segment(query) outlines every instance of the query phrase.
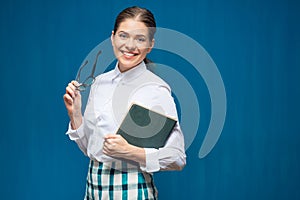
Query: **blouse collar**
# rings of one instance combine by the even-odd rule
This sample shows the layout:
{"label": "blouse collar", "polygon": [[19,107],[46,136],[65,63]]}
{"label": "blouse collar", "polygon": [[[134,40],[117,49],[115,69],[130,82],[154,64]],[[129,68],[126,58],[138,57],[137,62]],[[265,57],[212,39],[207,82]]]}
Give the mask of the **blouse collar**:
{"label": "blouse collar", "polygon": [[144,62],[143,60],[141,63],[127,71],[123,72],[120,71],[118,65],[118,61],[114,70],[114,74],[112,78],[113,80],[117,78],[117,77],[121,77],[122,80],[128,81],[133,79],[139,76],[144,72],[148,69],[147,68]]}

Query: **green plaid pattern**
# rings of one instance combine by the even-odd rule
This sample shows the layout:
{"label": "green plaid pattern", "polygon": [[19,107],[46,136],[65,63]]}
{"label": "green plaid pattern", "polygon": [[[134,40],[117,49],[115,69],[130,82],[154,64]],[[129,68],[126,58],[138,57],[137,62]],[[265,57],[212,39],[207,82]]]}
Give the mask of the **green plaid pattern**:
{"label": "green plaid pattern", "polygon": [[89,169],[87,177],[85,200],[138,200],[157,200],[157,191],[154,185],[153,179],[152,175],[145,172],[140,171],[138,167],[122,161],[118,162],[107,163],[103,163],[91,160],[89,165]]}

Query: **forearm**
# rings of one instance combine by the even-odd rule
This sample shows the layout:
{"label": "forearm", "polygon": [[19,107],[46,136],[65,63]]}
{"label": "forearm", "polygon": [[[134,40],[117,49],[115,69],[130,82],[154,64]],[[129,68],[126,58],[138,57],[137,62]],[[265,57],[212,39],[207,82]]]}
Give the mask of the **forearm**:
{"label": "forearm", "polygon": [[66,108],[68,112],[69,117],[71,122],[71,125],[72,129],[78,129],[81,124],[82,124],[81,101],[81,95],[79,91],[77,90],[76,85],[78,85],[79,84],[75,81],[71,81],[66,88],[66,92],[64,96],[63,97]]}
{"label": "forearm", "polygon": [[78,129],[81,126],[82,122],[82,117],[83,119],[81,111],[77,111],[79,112],[68,113],[70,119],[71,127],[74,130]]}
{"label": "forearm", "polygon": [[145,166],[141,166],[141,170],[148,172],[154,172],[162,170],[182,170],[184,167],[186,163],[186,157],[184,145],[184,141],[182,133],[178,125],[177,124],[174,128],[173,133],[172,133],[164,147],[159,149],[150,148],[146,148],[145,151],[146,162]]}
{"label": "forearm", "polygon": [[146,164],[146,156],[145,151],[144,149],[130,144],[121,136],[117,134],[110,134],[105,136],[103,146],[103,153],[107,155],[112,157],[124,159],[136,162],[140,164],[141,166],[145,166]]}
{"label": "forearm", "polygon": [[134,161],[138,163],[142,166],[145,166],[146,164],[146,159],[145,150],[142,148],[134,146],[129,144],[128,148],[128,152],[124,154],[124,157],[125,159]]}
{"label": "forearm", "polygon": [[73,129],[70,121],[68,131],[65,133],[69,136],[70,140],[74,141],[76,142],[78,146],[85,155],[87,155],[87,148],[88,140],[85,134],[84,133],[83,128],[84,130],[84,124],[83,124],[79,127],[77,129]]}

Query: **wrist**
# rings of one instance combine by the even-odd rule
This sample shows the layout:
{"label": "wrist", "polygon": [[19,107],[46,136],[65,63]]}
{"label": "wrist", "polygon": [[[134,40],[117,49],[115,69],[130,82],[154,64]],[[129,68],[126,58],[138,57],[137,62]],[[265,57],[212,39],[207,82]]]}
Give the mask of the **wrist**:
{"label": "wrist", "polygon": [[127,158],[126,159],[135,161],[136,162],[137,162],[142,165],[145,165],[146,161],[145,156],[145,150],[143,148],[131,145],[132,144],[128,144],[128,153],[126,155]]}
{"label": "wrist", "polygon": [[71,124],[71,128],[74,130],[78,129],[82,123],[82,116],[80,115],[76,116],[72,115],[69,116]]}

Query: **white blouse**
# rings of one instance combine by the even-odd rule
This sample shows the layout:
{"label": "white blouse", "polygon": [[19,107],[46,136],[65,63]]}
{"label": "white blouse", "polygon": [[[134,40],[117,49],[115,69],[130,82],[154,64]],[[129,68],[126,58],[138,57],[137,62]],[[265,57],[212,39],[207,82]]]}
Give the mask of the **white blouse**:
{"label": "white blouse", "polygon": [[[161,79],[147,69],[143,61],[141,64],[125,72],[121,73],[116,65],[115,69],[98,76],[91,88],[86,108],[84,114],[82,125],[76,130],[72,130],[70,124],[67,133],[70,139],[76,142],[83,153],[91,159],[100,162],[111,162],[118,160],[102,153],[104,135],[115,133],[132,103],[135,103],[156,111],[173,118],[178,119],[177,115],[176,106],[172,97],[170,87]],[[152,148],[145,148],[146,158],[146,166],[139,165],[140,169],[149,173],[161,170],[180,170],[186,165],[186,158],[184,144],[184,138],[178,122],[177,122],[164,147],[158,149]]]}

